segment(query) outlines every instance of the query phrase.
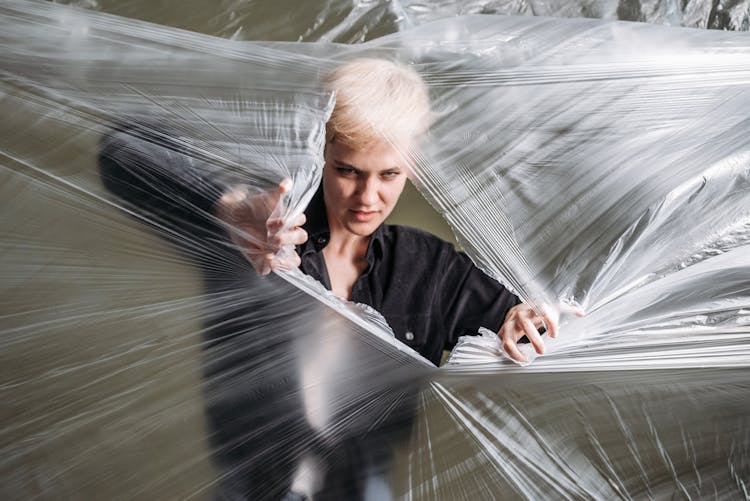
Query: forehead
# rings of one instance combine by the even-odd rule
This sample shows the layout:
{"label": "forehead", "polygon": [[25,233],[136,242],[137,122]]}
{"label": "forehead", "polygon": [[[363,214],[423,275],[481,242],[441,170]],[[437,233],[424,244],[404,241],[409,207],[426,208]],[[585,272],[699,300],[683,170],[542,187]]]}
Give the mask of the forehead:
{"label": "forehead", "polygon": [[326,160],[329,162],[336,162],[346,164],[361,170],[377,170],[388,169],[396,167],[402,168],[406,167],[409,149],[409,143],[404,143],[396,144],[383,141],[376,143],[371,147],[365,150],[352,148],[340,142],[327,143],[326,152]]}

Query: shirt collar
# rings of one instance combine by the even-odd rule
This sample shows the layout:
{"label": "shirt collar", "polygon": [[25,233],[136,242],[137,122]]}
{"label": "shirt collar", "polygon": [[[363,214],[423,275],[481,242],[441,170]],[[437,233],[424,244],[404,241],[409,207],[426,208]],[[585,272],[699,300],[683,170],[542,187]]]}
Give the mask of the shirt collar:
{"label": "shirt collar", "polygon": [[[322,186],[322,181],[305,212],[306,218],[306,222],[303,228],[308,234],[308,245],[303,246],[304,253],[315,251],[320,252],[328,243],[330,239],[330,230],[328,222]],[[372,264],[373,254],[379,257],[383,257],[384,245],[384,225],[380,224],[371,237],[366,256],[368,263]]]}
{"label": "shirt collar", "polygon": [[313,250],[309,245],[305,245],[305,249],[318,251],[322,250],[327,244],[330,237],[330,233],[323,194],[322,183],[313,197],[305,212],[306,222],[303,227],[308,234],[308,242],[312,244]]}

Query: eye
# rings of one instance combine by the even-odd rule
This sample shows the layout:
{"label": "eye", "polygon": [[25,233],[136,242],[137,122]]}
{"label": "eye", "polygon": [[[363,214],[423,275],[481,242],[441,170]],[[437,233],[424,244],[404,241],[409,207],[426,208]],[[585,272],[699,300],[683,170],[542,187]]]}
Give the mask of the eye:
{"label": "eye", "polygon": [[353,168],[349,167],[336,167],[336,171],[342,176],[347,177],[355,177],[357,174],[357,170]]}
{"label": "eye", "polygon": [[380,174],[383,179],[389,180],[397,178],[401,173],[400,171],[395,170],[393,171],[386,171]]}

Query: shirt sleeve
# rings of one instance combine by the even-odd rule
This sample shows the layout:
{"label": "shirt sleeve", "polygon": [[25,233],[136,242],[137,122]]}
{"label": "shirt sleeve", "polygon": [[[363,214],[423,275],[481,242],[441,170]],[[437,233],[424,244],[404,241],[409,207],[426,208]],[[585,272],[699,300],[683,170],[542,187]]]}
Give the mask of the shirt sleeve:
{"label": "shirt sleeve", "polygon": [[441,303],[447,335],[445,348],[450,349],[455,345],[459,337],[465,335],[476,335],[479,327],[485,327],[496,332],[500,329],[510,308],[520,303],[520,299],[501,284],[478,269],[464,253],[451,250],[445,257],[444,279],[441,288]]}
{"label": "shirt sleeve", "polygon": [[123,200],[143,221],[159,230],[160,234],[174,240],[190,239],[223,234],[213,215],[213,207],[226,189],[200,168],[201,162],[175,140],[151,127],[141,126],[119,126],[102,137],[98,159],[100,175],[105,188]]}

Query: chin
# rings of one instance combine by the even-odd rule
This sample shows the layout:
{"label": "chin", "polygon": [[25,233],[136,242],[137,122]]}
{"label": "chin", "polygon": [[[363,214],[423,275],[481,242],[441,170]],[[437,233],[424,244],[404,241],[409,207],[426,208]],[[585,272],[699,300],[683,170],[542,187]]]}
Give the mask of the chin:
{"label": "chin", "polygon": [[358,236],[365,237],[372,235],[382,222],[382,221],[375,223],[370,222],[364,223],[354,222],[348,225],[348,230],[352,233]]}

